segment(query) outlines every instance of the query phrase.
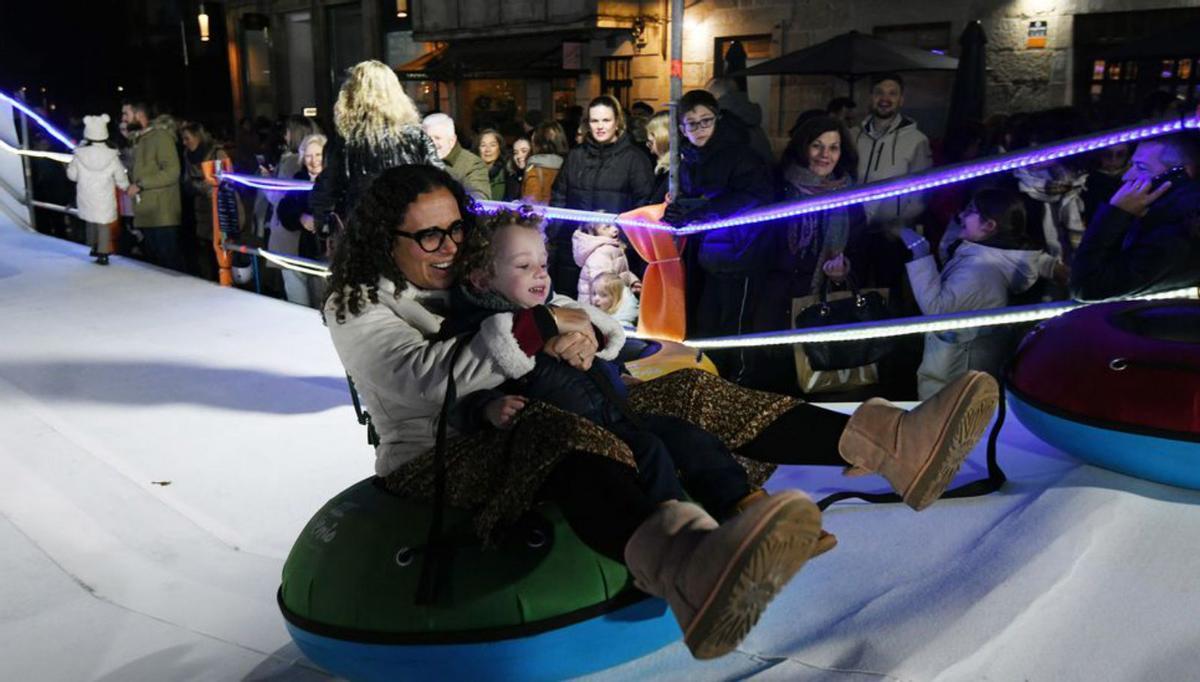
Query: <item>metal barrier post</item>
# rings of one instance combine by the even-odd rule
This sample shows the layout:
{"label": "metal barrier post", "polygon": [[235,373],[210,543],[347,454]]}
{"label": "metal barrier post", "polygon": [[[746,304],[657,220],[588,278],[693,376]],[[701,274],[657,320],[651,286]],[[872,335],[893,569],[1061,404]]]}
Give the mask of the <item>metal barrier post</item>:
{"label": "metal barrier post", "polygon": [[[32,160],[27,156],[23,156],[22,161],[25,183],[25,201],[29,214],[29,223],[31,228],[37,231],[36,218],[36,212],[34,204],[33,189],[31,166]],[[21,132],[21,141],[22,149],[28,151],[30,147],[28,116],[20,110]],[[26,102],[24,92],[18,91],[17,96],[22,102]]]}
{"label": "metal barrier post", "polygon": [[232,162],[228,159],[220,159],[211,161],[203,161],[202,166],[205,181],[209,188],[212,213],[213,246],[219,270],[219,286],[233,287],[232,264],[232,256],[224,247],[224,235],[220,227],[218,200],[217,196],[220,181],[218,177],[217,165],[221,164],[221,172],[228,172],[232,170]]}

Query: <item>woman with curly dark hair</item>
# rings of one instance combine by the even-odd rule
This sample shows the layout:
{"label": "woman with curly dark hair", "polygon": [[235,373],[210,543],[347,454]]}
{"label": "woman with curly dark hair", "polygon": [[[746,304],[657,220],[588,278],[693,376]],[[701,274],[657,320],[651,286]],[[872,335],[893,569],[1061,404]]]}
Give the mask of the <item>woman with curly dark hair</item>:
{"label": "woman with curly dark hair", "polygon": [[[614,359],[624,340],[620,326],[607,316],[561,296],[523,310],[497,312],[483,320],[474,336],[439,339],[458,249],[473,222],[463,190],[445,171],[426,166],[403,166],[383,172],[363,195],[335,249],[325,315],[336,350],[374,418],[380,438],[375,469],[391,490],[414,497],[432,499],[436,421],[451,377],[459,396],[493,388],[533,371],[538,352],[587,371],[595,357]],[[643,589],[668,600],[696,657],[709,658],[728,653],[743,639],[769,600],[810,557],[820,530],[820,513],[809,499],[796,491],[762,498],[722,526],[697,505],[675,500],[658,503],[641,490],[630,451],[615,436],[581,417],[533,401],[509,423],[473,435],[448,434],[446,446],[446,502],[475,510],[475,529],[484,536],[514,520],[541,498],[556,502],[581,539],[600,552],[627,564]],[[536,267],[545,279],[544,250]]]}
{"label": "woman with curly dark hair", "polygon": [[[331,287],[323,312],[336,350],[372,415],[380,437],[375,470],[390,490],[413,498],[439,500],[472,511],[476,533],[486,540],[542,500],[554,501],[580,539],[598,552],[626,564],[640,589],[666,600],[684,632],[685,643],[698,659],[730,653],[753,627],[768,602],[813,554],[833,546],[832,535],[820,540],[820,512],[799,491],[751,495],[721,525],[698,505],[673,499],[657,503],[640,487],[631,451],[615,435],[584,418],[535,400],[499,411],[491,427],[470,435],[457,432],[444,420],[444,451],[436,447],[439,418],[449,392],[464,396],[522,378],[535,369],[538,353],[587,372],[595,358],[613,360],[624,343],[623,329],[605,314],[560,295],[523,309],[498,309],[480,321],[477,332],[446,338],[443,330],[456,259],[473,222],[464,191],[444,170],[412,165],[385,170],[367,189],[334,250]],[[988,423],[997,398],[995,382],[971,373],[911,413],[874,399],[849,418],[783,396],[743,389],[702,371],[683,370],[631,387],[627,400],[633,413],[679,416],[719,439],[727,449],[758,462],[740,460],[752,485],[760,486],[775,468],[762,462],[797,461],[797,434],[805,434],[804,463],[841,465],[884,475],[914,508],[922,508],[938,498]],[[534,247],[505,255],[516,279],[529,280],[523,291],[548,291],[546,250]]]}

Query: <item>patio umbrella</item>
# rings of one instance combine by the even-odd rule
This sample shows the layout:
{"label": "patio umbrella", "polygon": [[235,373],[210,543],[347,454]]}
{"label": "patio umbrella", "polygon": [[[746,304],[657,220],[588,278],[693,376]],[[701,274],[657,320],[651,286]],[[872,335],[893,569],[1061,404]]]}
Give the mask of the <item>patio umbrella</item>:
{"label": "patio umbrella", "polygon": [[852,94],[854,81],[862,77],[880,73],[907,71],[956,70],[959,60],[922,49],[890,42],[854,31],[850,31],[820,43],[760,64],[729,76],[789,75],[833,75],[847,80]]}
{"label": "patio umbrella", "polygon": [[986,75],[986,48],[987,38],[979,21],[972,21],[966,26],[959,40],[961,50],[948,112],[947,131],[953,131],[966,121],[982,121],[985,107]]}

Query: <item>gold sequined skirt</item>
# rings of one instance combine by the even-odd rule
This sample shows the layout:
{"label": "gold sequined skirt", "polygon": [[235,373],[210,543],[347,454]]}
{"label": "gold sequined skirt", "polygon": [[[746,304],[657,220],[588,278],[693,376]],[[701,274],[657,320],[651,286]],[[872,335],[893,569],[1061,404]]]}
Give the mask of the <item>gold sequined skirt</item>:
{"label": "gold sequined skirt", "polygon": [[[446,502],[453,506],[474,511],[474,527],[479,537],[488,540],[497,529],[510,525],[535,503],[538,491],[561,458],[580,451],[607,457],[636,468],[630,449],[613,434],[586,419],[543,403],[531,402],[519,414],[510,430],[488,430],[448,441],[446,451]],[[736,450],[755,438],[769,424],[801,401],[790,397],[743,388],[706,372],[687,368],[629,388],[629,405],[638,413],[671,416],[690,421],[718,437],[731,450]],[[434,459],[432,450],[398,468],[384,480],[388,488],[403,495],[432,500],[434,487]],[[752,485],[761,486],[775,470],[775,465],[734,456],[746,470]]]}

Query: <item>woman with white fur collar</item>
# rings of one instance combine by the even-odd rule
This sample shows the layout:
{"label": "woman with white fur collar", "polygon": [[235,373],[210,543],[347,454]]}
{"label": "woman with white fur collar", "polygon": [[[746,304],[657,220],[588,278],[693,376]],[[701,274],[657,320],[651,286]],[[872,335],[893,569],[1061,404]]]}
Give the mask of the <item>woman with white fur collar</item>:
{"label": "woman with white fur collar", "polygon": [[[539,351],[586,371],[595,357],[613,359],[623,344],[624,332],[611,317],[563,298],[517,312],[499,312],[486,318],[473,336],[437,339],[454,276],[450,268],[471,222],[465,191],[444,170],[411,164],[386,170],[367,188],[334,251],[331,282],[323,313],[336,349],[379,433],[376,469],[387,488],[405,496],[436,500],[472,510],[476,532],[487,541],[540,500],[555,501],[578,536],[596,551],[626,564],[643,590],[668,600],[693,654],[705,659],[731,652],[754,625],[765,604],[812,555],[820,529],[820,510],[802,493],[758,494],[737,517],[719,525],[699,505],[673,500],[655,504],[640,488],[630,450],[609,432],[582,418],[533,401],[499,427],[468,436],[447,432],[444,452],[438,455],[436,425],[452,377],[458,395],[494,388],[533,370]],[[446,467],[444,494],[434,482],[439,460]],[[747,591],[758,596],[749,602],[736,596]]]}
{"label": "woman with white fur collar", "polygon": [[[586,371],[595,357],[614,358],[624,339],[619,325],[601,312],[560,299],[514,312],[498,312],[484,319],[475,334],[449,339],[439,337],[454,276],[451,267],[472,221],[465,190],[444,170],[412,164],[386,170],[368,187],[334,250],[330,291],[323,310],[336,350],[379,429],[376,470],[386,488],[407,497],[434,500],[471,510],[476,533],[487,541],[542,500],[555,503],[577,536],[595,551],[627,566],[639,589],[666,600],[682,629],[685,643],[696,658],[714,658],[734,651],[761,615],[767,603],[811,557],[834,546],[834,537],[822,534],[818,507],[799,491],[750,494],[722,524],[697,505],[672,499],[657,504],[640,488],[631,452],[615,435],[588,420],[536,401],[487,419],[496,427],[468,435],[451,432],[443,420],[444,448],[437,447],[439,418],[451,386],[463,394],[499,386],[532,370],[539,351]],[[741,461],[754,485],[761,485],[781,457],[802,452],[808,464],[852,465],[856,471],[881,473],[918,510],[937,499],[980,436],[996,404],[996,385],[986,374],[970,373],[909,413],[876,398],[849,417],[810,406],[789,397],[744,389],[699,370],[683,370],[631,387],[628,404],[633,414],[660,414],[688,420],[703,438],[718,438],[724,446],[759,463]]]}

